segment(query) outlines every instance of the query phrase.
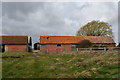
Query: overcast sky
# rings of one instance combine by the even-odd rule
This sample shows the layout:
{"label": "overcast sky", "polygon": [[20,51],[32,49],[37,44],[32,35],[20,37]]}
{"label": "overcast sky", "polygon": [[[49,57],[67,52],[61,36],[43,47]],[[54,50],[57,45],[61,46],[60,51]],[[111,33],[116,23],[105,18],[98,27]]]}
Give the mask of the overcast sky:
{"label": "overcast sky", "polygon": [[118,7],[118,41],[120,44],[120,2],[119,0]]}
{"label": "overcast sky", "polygon": [[114,33],[114,38],[117,43],[118,41],[118,3],[116,2],[3,2],[2,5],[2,34],[5,35],[27,35],[32,37],[34,43],[35,42],[39,42],[39,36],[44,35],[44,36],[49,35],[56,35],[71,36],[75,36],[77,30],[81,27],[87,23],[92,21],[93,20],[98,20],[102,21],[107,22],[111,25]]}

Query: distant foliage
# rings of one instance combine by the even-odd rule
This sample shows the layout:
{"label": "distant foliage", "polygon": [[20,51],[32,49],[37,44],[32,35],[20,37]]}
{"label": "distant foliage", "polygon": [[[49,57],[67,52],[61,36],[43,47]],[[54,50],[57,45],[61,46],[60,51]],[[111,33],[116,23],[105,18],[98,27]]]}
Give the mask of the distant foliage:
{"label": "distant foliage", "polygon": [[79,36],[109,36],[113,37],[113,33],[111,27],[111,25],[107,24],[109,23],[97,21],[93,21],[91,22],[90,22],[85,25],[78,30],[76,35]]}
{"label": "distant foliage", "polygon": [[81,48],[88,48],[92,46],[92,43],[88,40],[84,40],[78,43],[80,44],[76,47]]}

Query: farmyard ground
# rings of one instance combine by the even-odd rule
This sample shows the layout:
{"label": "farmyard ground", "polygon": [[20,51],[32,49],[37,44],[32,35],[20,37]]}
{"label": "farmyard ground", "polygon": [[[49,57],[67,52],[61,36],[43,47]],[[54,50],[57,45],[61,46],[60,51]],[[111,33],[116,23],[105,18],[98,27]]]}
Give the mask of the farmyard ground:
{"label": "farmyard ground", "polygon": [[[2,77],[5,78],[118,78],[118,77],[120,74],[118,69],[120,69],[118,56],[119,53],[115,51],[102,51],[96,52],[90,51],[92,52],[87,51],[85,52],[76,52],[58,53],[51,53],[47,54],[43,53],[1,53],[3,58],[2,61]],[[14,57],[13,59],[13,56],[17,56],[18,57]],[[9,58],[4,58],[7,57]],[[20,59],[19,57],[20,55]],[[11,57],[12,56],[12,59]]]}

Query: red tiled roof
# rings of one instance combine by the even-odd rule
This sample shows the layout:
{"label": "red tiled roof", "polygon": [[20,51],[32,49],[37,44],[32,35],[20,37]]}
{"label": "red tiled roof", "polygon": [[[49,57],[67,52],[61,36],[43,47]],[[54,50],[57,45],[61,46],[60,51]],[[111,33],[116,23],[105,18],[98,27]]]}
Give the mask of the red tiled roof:
{"label": "red tiled roof", "polygon": [[40,36],[40,42],[41,44],[52,43],[77,43],[82,41],[83,40],[88,40],[92,43],[115,43],[113,39],[110,37],[96,36]]}
{"label": "red tiled roof", "polygon": [[27,44],[28,40],[28,36],[0,36],[0,44]]}

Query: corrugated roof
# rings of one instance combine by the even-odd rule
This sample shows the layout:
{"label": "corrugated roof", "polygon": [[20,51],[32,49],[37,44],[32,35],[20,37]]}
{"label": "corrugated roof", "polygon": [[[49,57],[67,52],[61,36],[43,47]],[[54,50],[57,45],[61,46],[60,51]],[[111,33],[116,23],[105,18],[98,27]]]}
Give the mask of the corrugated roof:
{"label": "corrugated roof", "polygon": [[28,36],[0,36],[0,44],[27,44],[28,40]]}
{"label": "corrugated roof", "polygon": [[110,37],[96,36],[40,36],[40,42],[41,44],[52,43],[77,43],[82,41],[83,40],[88,40],[92,43],[115,43],[113,39]]}

